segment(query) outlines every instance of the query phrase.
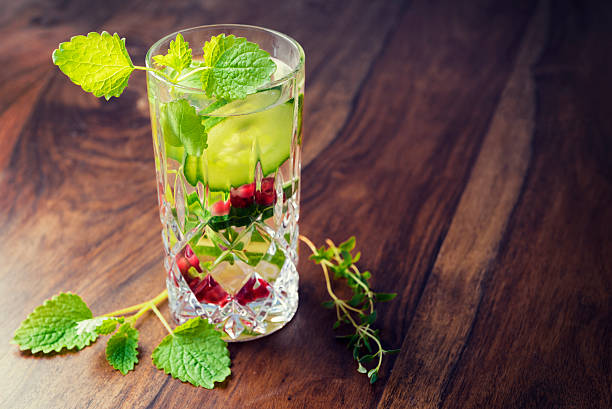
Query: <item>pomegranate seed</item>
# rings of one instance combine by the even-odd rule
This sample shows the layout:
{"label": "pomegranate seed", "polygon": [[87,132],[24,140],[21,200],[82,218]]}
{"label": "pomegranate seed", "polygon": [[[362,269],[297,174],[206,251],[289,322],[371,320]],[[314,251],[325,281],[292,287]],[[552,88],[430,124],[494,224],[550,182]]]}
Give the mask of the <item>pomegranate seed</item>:
{"label": "pomegranate seed", "polygon": [[236,295],[236,299],[241,305],[245,305],[258,299],[267,297],[270,293],[268,289],[269,285],[265,280],[261,279],[256,280],[253,276],[247,282]]}
{"label": "pomegranate seed", "polygon": [[180,254],[179,253],[176,257],[176,259],[177,265],[180,271],[183,275],[187,274],[188,271],[191,266],[191,265],[187,259]]}
{"label": "pomegranate seed", "polygon": [[274,187],[274,178],[269,177],[262,179],[261,190],[255,192],[255,201],[259,204],[265,206],[273,205],[276,201],[276,193]]}
{"label": "pomegranate seed", "polygon": [[230,201],[232,206],[239,208],[244,208],[248,207],[252,205],[254,201],[255,187],[255,183],[249,183],[241,186],[237,188],[232,188],[230,191]]}
{"label": "pomegranate seed", "polygon": [[221,216],[229,214],[230,208],[230,202],[229,200],[226,202],[222,201],[218,201],[213,204],[211,210],[212,217],[213,216]]}
{"label": "pomegranate seed", "polygon": [[198,257],[195,254],[189,245],[186,245],[183,251],[185,257],[192,267],[194,267],[201,274],[202,270],[200,266]]}
{"label": "pomegranate seed", "polygon": [[198,300],[198,301],[216,304],[222,307],[229,301],[229,294],[213,279],[211,275],[207,275],[204,279],[199,282],[192,290]]}

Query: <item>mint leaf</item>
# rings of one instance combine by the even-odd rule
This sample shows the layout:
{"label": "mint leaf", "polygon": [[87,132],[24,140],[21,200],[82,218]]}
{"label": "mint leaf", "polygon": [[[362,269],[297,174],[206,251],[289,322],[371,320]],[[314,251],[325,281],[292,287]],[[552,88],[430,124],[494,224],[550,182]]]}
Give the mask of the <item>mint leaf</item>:
{"label": "mint leaf", "polygon": [[202,119],[196,112],[194,107],[190,105],[186,99],[179,99],[162,105],[160,114],[163,134],[167,143],[174,146],[184,146],[187,154],[194,156],[200,156],[207,145],[207,139],[206,128],[202,123]]}
{"label": "mint leaf", "polygon": [[108,363],[124,375],[131,370],[133,370],[134,366],[138,361],[138,350],[137,352],[139,333],[130,323],[124,323],[114,335],[109,338],[106,349],[106,356]]}
{"label": "mint leaf", "polygon": [[63,349],[82,349],[97,339],[98,335],[90,325],[96,324],[89,322],[79,326],[79,324],[93,318],[92,313],[85,303],[78,295],[70,293],[60,293],[37,308],[24,320],[15,332],[12,342],[20,346],[21,350],[29,350],[33,353],[39,352],[48,353],[52,351],[59,352]]}
{"label": "mint leaf", "polygon": [[154,61],[158,64],[164,66],[169,67],[179,74],[185,69],[189,67],[192,61],[192,51],[189,47],[189,43],[184,40],[182,34],[178,33],[175,40],[171,41],[167,55],[157,55],[153,57]]}
{"label": "mint leaf", "polygon": [[135,68],[127,52],[125,45],[125,39],[120,39],[116,32],[113,36],[104,31],[100,34],[92,32],[85,36],[79,35],[71,38],[69,42],[61,43],[53,53],[52,57],[54,64],[76,84],[81,86],[83,90],[93,93],[97,97],[103,96],[107,99],[120,96],[128,83],[129,76]]}
{"label": "mint leaf", "polygon": [[113,332],[116,328],[118,324],[122,324],[124,321],[123,317],[116,318],[112,317],[100,317],[102,320],[101,324],[94,330],[100,335],[107,335]]}
{"label": "mint leaf", "polygon": [[257,88],[269,80],[276,69],[276,65],[270,57],[269,53],[260,49],[258,45],[241,38],[234,38],[221,35],[213,38],[206,43],[204,49],[204,57],[208,68],[204,69],[201,76],[202,86],[208,97],[235,99],[244,98],[247,94],[255,92]]}
{"label": "mint leaf", "polygon": [[173,334],[166,336],[154,351],[152,355],[155,366],[159,369],[179,380],[210,389],[214,388],[214,383],[223,381],[231,372],[229,368],[230,364],[229,352],[226,343],[221,339],[221,335],[213,326],[201,318],[197,317],[188,321],[175,329]]}
{"label": "mint leaf", "polygon": [[217,36],[213,36],[209,41],[205,42],[203,49],[203,56],[206,66],[213,67],[217,62],[222,54],[232,46],[241,44],[246,42],[246,38],[238,37],[238,38],[233,35],[226,36],[225,34],[220,34]]}

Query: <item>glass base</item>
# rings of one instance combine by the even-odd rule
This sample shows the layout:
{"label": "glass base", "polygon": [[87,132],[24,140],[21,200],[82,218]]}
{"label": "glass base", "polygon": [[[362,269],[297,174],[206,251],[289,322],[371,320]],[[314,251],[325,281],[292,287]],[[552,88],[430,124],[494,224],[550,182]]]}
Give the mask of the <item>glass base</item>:
{"label": "glass base", "polygon": [[267,294],[265,298],[258,297],[252,301],[247,297],[234,296],[221,303],[211,303],[198,301],[193,292],[180,275],[169,274],[166,281],[168,290],[169,307],[174,324],[180,325],[192,318],[199,316],[206,319],[224,333],[224,340],[231,342],[245,341],[262,337],[270,334],[280,329],[293,318],[297,310],[298,304],[298,285],[299,277],[296,269],[297,259],[297,251],[290,245],[288,251],[292,256],[287,257],[276,279],[270,283],[264,280],[258,272],[252,273],[251,277],[244,286],[252,292],[259,289]]}

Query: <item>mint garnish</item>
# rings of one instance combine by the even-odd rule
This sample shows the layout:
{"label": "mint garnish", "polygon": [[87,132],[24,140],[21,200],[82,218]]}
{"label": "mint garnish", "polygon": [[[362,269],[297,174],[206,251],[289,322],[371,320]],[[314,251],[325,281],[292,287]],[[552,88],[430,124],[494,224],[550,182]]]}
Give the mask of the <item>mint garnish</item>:
{"label": "mint garnish", "polygon": [[172,68],[176,73],[180,74],[182,71],[190,66],[192,61],[192,51],[189,47],[189,43],[184,40],[183,36],[179,32],[175,40],[171,41],[167,55],[157,55],[153,57],[155,62],[160,65]]}
{"label": "mint garnish", "polygon": [[163,129],[165,141],[174,146],[184,146],[187,154],[195,156],[200,156],[206,147],[207,136],[205,127],[202,123],[202,117],[196,113],[195,109],[186,99],[180,99],[163,104],[161,108],[161,122]]}
{"label": "mint garnish", "polygon": [[177,379],[210,389],[214,388],[214,382],[222,382],[231,372],[229,368],[230,364],[229,352],[226,343],[222,340],[219,332],[215,330],[214,326],[198,317],[190,320],[175,329],[172,334],[166,336],[155,350],[152,355],[155,366]]}
{"label": "mint garnish", "polygon": [[82,349],[97,339],[98,335],[95,331],[91,331],[79,329],[78,324],[93,318],[91,311],[78,295],[69,293],[61,293],[35,309],[21,324],[14,334],[13,342],[19,345],[21,350],[29,350],[33,353],[39,352],[48,353],[53,351],[58,352],[64,349]]}
{"label": "mint garnish", "polygon": [[202,82],[201,86],[208,96],[223,99],[243,98],[268,81],[275,70],[276,65],[268,53],[256,44],[234,36],[226,36],[222,34],[205,43],[204,50],[204,64],[193,61],[191,48],[180,33],[171,42],[167,54],[153,56],[154,61],[159,65],[173,69],[171,75],[161,70],[133,65],[125,45],[125,39],[120,38],[117,33],[111,35],[105,31],[99,34],[92,32],[85,36],[75,36],[68,42],[61,43],[52,56],[53,62],[76,84],[97,97],[103,96],[107,99],[120,96],[127,86],[129,77],[134,70],[153,71],[175,85],[198,73]]}
{"label": "mint garnish", "polygon": [[106,358],[110,365],[125,375],[128,371],[133,370],[134,366],[138,361],[138,350],[137,352],[139,333],[129,322],[123,324],[115,334],[109,338],[106,349]]}
{"label": "mint garnish", "polygon": [[103,96],[107,99],[120,96],[128,83],[129,76],[135,68],[127,52],[125,45],[125,39],[120,39],[116,33],[112,36],[106,32],[99,33],[92,32],[85,36],[79,35],[74,37],[68,42],[61,43],[52,55],[53,62],[76,84],[81,86],[83,90],[93,93],[97,97]]}
{"label": "mint garnish", "polygon": [[201,76],[202,86],[209,97],[215,96],[223,98],[234,99],[244,98],[248,94],[255,92],[257,88],[265,83],[276,69],[276,65],[267,52],[260,49],[258,45],[247,41],[243,38],[237,38],[232,35],[226,37],[225,34],[221,34],[206,42],[203,48],[205,67]]}

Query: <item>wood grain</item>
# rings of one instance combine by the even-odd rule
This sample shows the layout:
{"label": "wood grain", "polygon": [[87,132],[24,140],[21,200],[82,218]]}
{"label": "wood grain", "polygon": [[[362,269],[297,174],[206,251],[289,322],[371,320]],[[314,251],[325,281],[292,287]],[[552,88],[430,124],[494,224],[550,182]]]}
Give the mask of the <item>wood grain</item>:
{"label": "wood grain", "polygon": [[[182,0],[115,1],[101,2],[22,0],[4,3],[0,20],[0,201],[0,311],[4,320],[0,332],[0,408],[377,408],[611,408],[612,404],[612,108],[608,102],[612,87],[612,3],[594,1],[377,1],[334,2],[319,0],[264,1]],[[321,273],[300,254],[300,310],[284,330],[258,341],[231,345],[232,377],[210,392],[173,380],[153,367],[149,356],[166,331],[153,317],[140,320],[140,363],[125,378],[107,366],[102,341],[80,352],[52,357],[32,356],[7,343],[18,324],[37,304],[61,291],[77,291],[98,314],[152,297],[163,288],[162,256],[144,76],[134,75],[124,96],[106,103],[82,92],[52,66],[49,53],[72,35],[103,30],[125,35],[132,59],[142,61],[149,45],[169,31],[219,21],[267,26],[290,34],[304,46],[307,56],[304,152],[300,231],[320,243],[326,236],[338,241],[354,234],[363,253],[361,266],[374,272],[373,285],[379,291],[398,291],[399,298],[379,308],[379,323],[386,346],[402,348],[399,355],[389,357],[375,386],[357,372],[349,351],[332,337],[333,314],[319,306],[326,297]]]}
{"label": "wood grain", "polygon": [[378,408],[396,407],[400,402],[408,402],[411,406],[436,408],[441,404],[446,387],[466,345],[483,295],[483,281],[490,264],[495,258],[508,221],[519,196],[531,155],[530,148],[534,128],[535,92],[531,69],[540,54],[545,39],[548,17],[548,5],[543,1],[530,21],[511,75],[502,94],[467,184],[461,198],[406,336],[402,344],[403,353],[396,363]]}

